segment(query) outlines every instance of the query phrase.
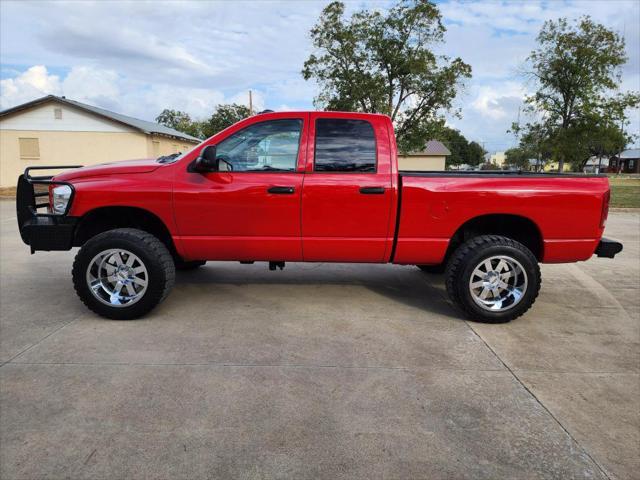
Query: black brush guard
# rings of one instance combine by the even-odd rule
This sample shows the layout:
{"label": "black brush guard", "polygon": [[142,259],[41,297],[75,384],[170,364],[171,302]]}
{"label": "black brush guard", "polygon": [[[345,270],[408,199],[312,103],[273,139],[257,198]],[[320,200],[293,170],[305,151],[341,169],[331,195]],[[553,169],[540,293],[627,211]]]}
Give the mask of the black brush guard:
{"label": "black brush guard", "polygon": [[[75,189],[70,183],[62,181],[52,181],[53,176],[31,176],[30,172],[37,170],[54,170],[78,168],[82,166],[38,166],[26,168],[23,175],[18,178],[16,197],[16,204],[17,220],[20,233],[23,242],[31,247],[31,254],[38,250],[69,250],[72,246],[75,226],[77,222],[77,218],[67,216],[75,194]],[[70,186],[71,195],[65,211],[61,214],[50,212],[49,207],[49,188],[50,184]],[[35,188],[39,185],[45,186],[44,190]],[[39,213],[41,209],[46,209],[46,213]]]}

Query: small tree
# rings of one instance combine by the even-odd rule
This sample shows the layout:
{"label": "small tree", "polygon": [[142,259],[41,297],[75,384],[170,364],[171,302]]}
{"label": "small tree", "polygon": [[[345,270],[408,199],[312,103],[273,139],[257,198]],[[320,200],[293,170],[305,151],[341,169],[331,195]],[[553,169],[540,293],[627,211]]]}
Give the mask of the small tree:
{"label": "small tree", "polygon": [[442,131],[435,137],[444,144],[448,148],[451,153],[451,155],[447,157],[446,167],[462,165],[463,164],[468,163],[469,151],[469,144],[467,140],[458,130],[447,127],[443,127]]}
{"label": "small tree", "polygon": [[516,167],[516,168],[524,170],[528,170],[530,166],[529,160],[535,158],[535,155],[530,151],[525,148],[519,147],[515,147],[509,149],[505,151],[505,163],[510,166]]}
{"label": "small tree", "polygon": [[[514,123],[510,131],[519,137],[519,146],[515,148],[520,152],[526,152],[530,159],[536,159],[535,170],[542,170],[544,166],[552,157],[552,150],[551,135],[547,129],[548,125],[542,123],[536,124],[530,124],[523,130],[518,124]],[[519,154],[514,151],[512,157]]]}
{"label": "small tree", "polygon": [[621,67],[626,61],[624,38],[586,16],[571,24],[565,18],[545,22],[537,38],[538,46],[528,57],[530,68],[527,73],[535,82],[537,89],[534,95],[527,98],[527,111],[538,119],[524,127],[525,132],[535,131],[546,133],[545,142],[559,162],[559,171],[563,170],[566,161],[576,166],[581,165],[590,148],[585,141],[598,126],[626,122],[625,109],[639,106],[640,96],[636,93],[620,93],[616,91],[621,79]]}
{"label": "small tree", "polygon": [[188,113],[176,110],[168,109],[164,109],[155,119],[156,122],[179,131],[195,137],[201,138],[201,126],[199,122],[193,121]]}
{"label": "small tree", "polygon": [[473,166],[477,166],[483,163],[487,152],[479,143],[473,141],[469,143],[468,152],[469,155],[466,163]]}
{"label": "small tree", "polygon": [[228,104],[218,105],[215,111],[210,118],[202,123],[202,132],[204,137],[208,138],[212,136],[237,122],[250,116],[250,110],[245,105],[235,104]]}
{"label": "small tree", "polygon": [[582,140],[588,152],[581,165],[579,165],[579,170],[583,170],[586,163],[590,157],[594,156],[599,159],[598,166],[599,171],[602,167],[602,162],[604,158],[609,158],[621,152],[632,138],[628,136],[616,125],[609,123],[601,124],[596,122],[588,131],[584,132],[584,139]]}
{"label": "small tree", "polygon": [[311,30],[311,38],[316,51],[304,64],[302,75],[306,80],[315,79],[322,89],[315,100],[315,104],[330,110],[347,110],[388,114],[394,122],[400,151],[404,153],[422,148],[426,140],[433,138],[444,125],[443,113],[452,110],[452,104],[462,81],[471,76],[471,67],[459,58],[452,60],[432,52],[432,46],[442,41],[445,30],[439,10],[433,2],[421,0],[402,0],[386,12],[359,10],[348,19],[344,18],[344,3],[335,1],[324,8],[320,20]]}

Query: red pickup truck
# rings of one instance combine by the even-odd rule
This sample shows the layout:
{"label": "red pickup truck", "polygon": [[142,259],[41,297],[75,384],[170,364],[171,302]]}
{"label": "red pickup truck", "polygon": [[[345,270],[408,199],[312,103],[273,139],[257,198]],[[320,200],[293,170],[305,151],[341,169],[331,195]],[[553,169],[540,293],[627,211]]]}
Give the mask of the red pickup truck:
{"label": "red pickup truck", "polygon": [[328,112],[262,113],[237,123],[185,153],[153,160],[127,161],[82,168],[74,167],[56,176],[31,176],[34,170],[62,167],[29,167],[18,181],[17,208],[20,235],[32,250],[66,250],[79,246],[71,276],[80,299],[94,312],[112,319],[135,319],[147,313],[166,297],[175,281],[175,270],[195,268],[210,260],[266,261],[271,269],[282,268],[285,262],[366,262],[416,265],[427,271],[446,268],[446,287],[453,303],[469,318],[487,322],[506,322],[524,313],[534,302],[542,282],[538,262],[558,263],[586,260],[595,254],[611,258],[623,248],[620,243],[602,238],[608,212],[609,190],[607,177],[511,172],[427,172],[399,171],[393,125],[386,115]]}

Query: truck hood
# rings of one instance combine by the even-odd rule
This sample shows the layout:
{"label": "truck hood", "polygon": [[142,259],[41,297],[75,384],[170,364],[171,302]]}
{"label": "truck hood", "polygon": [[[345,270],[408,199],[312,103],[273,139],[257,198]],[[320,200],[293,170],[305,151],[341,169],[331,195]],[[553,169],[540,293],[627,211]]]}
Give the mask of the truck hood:
{"label": "truck hood", "polygon": [[155,159],[139,159],[135,160],[120,161],[96,165],[69,170],[54,177],[54,180],[65,181],[69,181],[81,178],[88,177],[110,175],[153,172],[161,166]]}

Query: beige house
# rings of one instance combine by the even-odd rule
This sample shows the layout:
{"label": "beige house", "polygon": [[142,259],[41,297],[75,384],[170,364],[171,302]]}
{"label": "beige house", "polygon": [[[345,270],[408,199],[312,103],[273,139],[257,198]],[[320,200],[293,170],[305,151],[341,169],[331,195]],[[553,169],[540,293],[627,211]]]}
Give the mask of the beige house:
{"label": "beige house", "polygon": [[505,165],[506,160],[506,156],[505,152],[501,151],[502,152],[497,152],[489,156],[489,162],[496,165],[501,168]]}
{"label": "beige house", "polygon": [[15,186],[18,177],[29,165],[90,165],[120,160],[142,158],[156,158],[162,155],[186,151],[199,143],[199,139],[159,124],[130,117],[61,97],[50,95],[0,112],[0,187]]}
{"label": "beige house", "polygon": [[432,140],[427,142],[423,151],[415,152],[398,156],[399,170],[404,171],[441,171],[445,170],[446,157],[452,154],[442,143],[436,140]]}

